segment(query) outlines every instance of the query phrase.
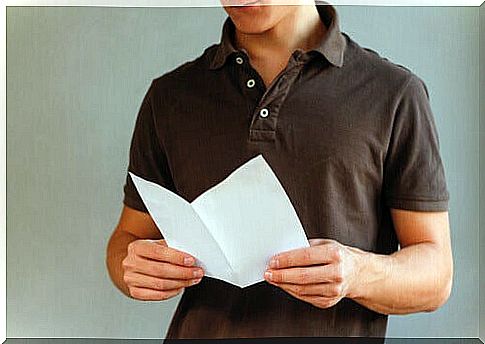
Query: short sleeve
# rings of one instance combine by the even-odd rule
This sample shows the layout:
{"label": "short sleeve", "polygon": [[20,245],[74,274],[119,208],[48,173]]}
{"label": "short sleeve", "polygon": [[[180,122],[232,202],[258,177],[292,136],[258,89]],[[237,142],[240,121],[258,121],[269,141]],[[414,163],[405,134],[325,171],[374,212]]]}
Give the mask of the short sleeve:
{"label": "short sleeve", "polygon": [[[166,156],[156,127],[155,122],[152,104],[152,96],[153,82],[142,101],[140,108],[139,108],[130,146],[129,155],[128,171],[140,177],[158,184],[173,191],[174,187]],[[123,203],[129,207],[144,212],[148,212],[129,174],[127,172],[124,188],[124,194]]]}
{"label": "short sleeve", "polygon": [[419,211],[447,211],[449,198],[445,177],[445,173],[439,149],[439,140],[433,114],[430,107],[428,91],[425,84],[419,77],[412,75],[403,90],[396,108],[390,140],[385,162],[384,171],[383,191],[386,204],[391,208]]}

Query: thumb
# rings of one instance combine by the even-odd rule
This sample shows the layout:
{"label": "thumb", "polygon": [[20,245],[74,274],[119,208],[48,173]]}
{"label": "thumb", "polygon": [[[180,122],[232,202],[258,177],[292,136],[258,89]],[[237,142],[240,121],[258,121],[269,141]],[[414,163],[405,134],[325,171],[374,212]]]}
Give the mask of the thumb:
{"label": "thumb", "polygon": [[146,241],[157,244],[163,246],[167,247],[168,246],[165,240],[163,239],[146,239]]}

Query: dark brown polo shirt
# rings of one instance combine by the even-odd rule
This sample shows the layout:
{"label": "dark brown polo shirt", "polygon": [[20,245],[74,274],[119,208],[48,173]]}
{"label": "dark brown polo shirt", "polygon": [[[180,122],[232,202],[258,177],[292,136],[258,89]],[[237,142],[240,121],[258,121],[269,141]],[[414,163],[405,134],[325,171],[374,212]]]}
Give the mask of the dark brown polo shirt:
{"label": "dark brown polo shirt", "polygon": [[[317,48],[308,52],[297,50],[293,53],[286,68],[267,89],[245,53],[233,45],[234,25],[228,16],[224,24],[221,42],[208,47],[200,56],[153,80],[140,107],[132,139],[128,169],[138,175],[172,190],[190,201],[224,179],[235,169],[260,153],[274,170],[292,202],[309,238],[328,238],[372,252],[390,254],[399,248],[389,209],[396,208],[420,211],[447,211],[449,197],[439,150],[439,142],[426,88],[422,80],[410,71],[383,58],[373,51],[363,48],[339,30],[337,14],[332,6],[318,5],[318,11],[329,32]],[[344,299],[331,308],[321,309],[299,300],[265,282],[241,289],[206,276],[201,283],[185,290],[167,333],[168,338],[299,336],[385,336],[387,316],[372,311],[349,299]],[[128,207],[147,212],[131,180],[127,176],[124,202]]]}

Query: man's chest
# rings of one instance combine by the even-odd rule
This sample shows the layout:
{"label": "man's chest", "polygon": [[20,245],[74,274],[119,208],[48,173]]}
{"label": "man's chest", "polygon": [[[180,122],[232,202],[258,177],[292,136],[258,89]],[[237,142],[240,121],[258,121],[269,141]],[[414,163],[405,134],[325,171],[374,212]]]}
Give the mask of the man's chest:
{"label": "man's chest", "polygon": [[176,97],[167,101],[169,105],[166,112],[157,117],[157,129],[168,158],[173,179],[178,192],[187,199],[191,200],[225,178],[236,168],[257,154],[262,154],[270,164],[286,189],[297,194],[296,188],[335,183],[366,183],[378,188],[382,179],[382,171],[391,125],[385,105],[379,103],[379,99],[370,99],[364,88],[349,84],[332,87],[323,87],[318,77],[294,82],[286,89],[278,89],[265,93],[261,90],[241,89],[244,85],[221,81],[220,85],[210,86],[199,92],[178,92]]}

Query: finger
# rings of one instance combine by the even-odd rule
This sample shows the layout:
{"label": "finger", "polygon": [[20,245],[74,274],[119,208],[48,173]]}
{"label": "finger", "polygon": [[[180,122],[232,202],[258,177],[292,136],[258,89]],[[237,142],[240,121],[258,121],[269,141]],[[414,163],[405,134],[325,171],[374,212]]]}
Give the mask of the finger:
{"label": "finger", "polygon": [[292,250],[275,255],[270,262],[269,266],[273,269],[278,269],[291,267],[306,266],[321,264],[327,264],[333,262],[338,258],[337,246],[333,245],[319,245],[298,249]]}
{"label": "finger", "polygon": [[181,280],[162,279],[138,273],[128,273],[124,275],[124,280],[127,285],[136,287],[145,288],[156,290],[170,290],[188,287],[199,283],[201,279]]}
{"label": "finger", "polygon": [[309,242],[310,246],[315,246],[332,243],[335,243],[335,240],[329,239],[319,238],[315,238],[313,239],[309,239]]}
{"label": "finger", "polygon": [[195,262],[195,258],[192,256],[184,252],[168,247],[162,243],[156,242],[152,240],[139,240],[134,247],[134,253],[137,255],[154,260],[161,261],[173,264],[185,266],[192,266]]}
{"label": "finger", "polygon": [[203,277],[204,271],[199,267],[185,267],[164,262],[154,261],[141,257],[135,257],[133,266],[132,271],[155,277],[169,279],[181,279],[186,280],[191,279],[195,279]]}
{"label": "finger", "polygon": [[318,296],[307,296],[305,297],[305,301],[310,303],[320,308],[324,309],[332,307],[336,305],[341,299],[342,298],[329,298]]}
{"label": "finger", "polygon": [[317,307],[322,309],[331,307],[338,303],[339,302],[341,298],[327,297],[311,295],[301,295],[294,292],[290,290],[286,290],[282,288],[282,290],[283,290],[292,296],[298,299],[311,304]]}
{"label": "finger", "polygon": [[296,293],[291,290],[286,290],[282,288],[280,288],[290,295],[296,298],[297,299],[301,300],[308,303],[311,303],[311,300],[316,297],[312,296],[304,295],[301,295]]}
{"label": "finger", "polygon": [[154,243],[165,247],[169,247],[168,246],[165,239],[156,239],[158,240],[153,240]]}
{"label": "finger", "polygon": [[150,301],[160,301],[168,299],[175,296],[180,293],[184,289],[176,289],[168,291],[162,291],[149,289],[147,288],[131,287],[129,290],[132,297],[139,300]]}
{"label": "finger", "polygon": [[333,299],[341,296],[342,290],[341,284],[335,283],[329,283],[311,284],[303,285],[284,283],[271,283],[276,286],[277,286],[286,291],[294,294],[300,296],[318,296]]}
{"label": "finger", "polygon": [[265,276],[264,276],[266,280],[277,283],[306,284],[333,282],[341,282],[340,274],[341,275],[336,264],[328,264],[326,265],[311,266],[302,268],[295,268],[271,270],[266,271]]}

